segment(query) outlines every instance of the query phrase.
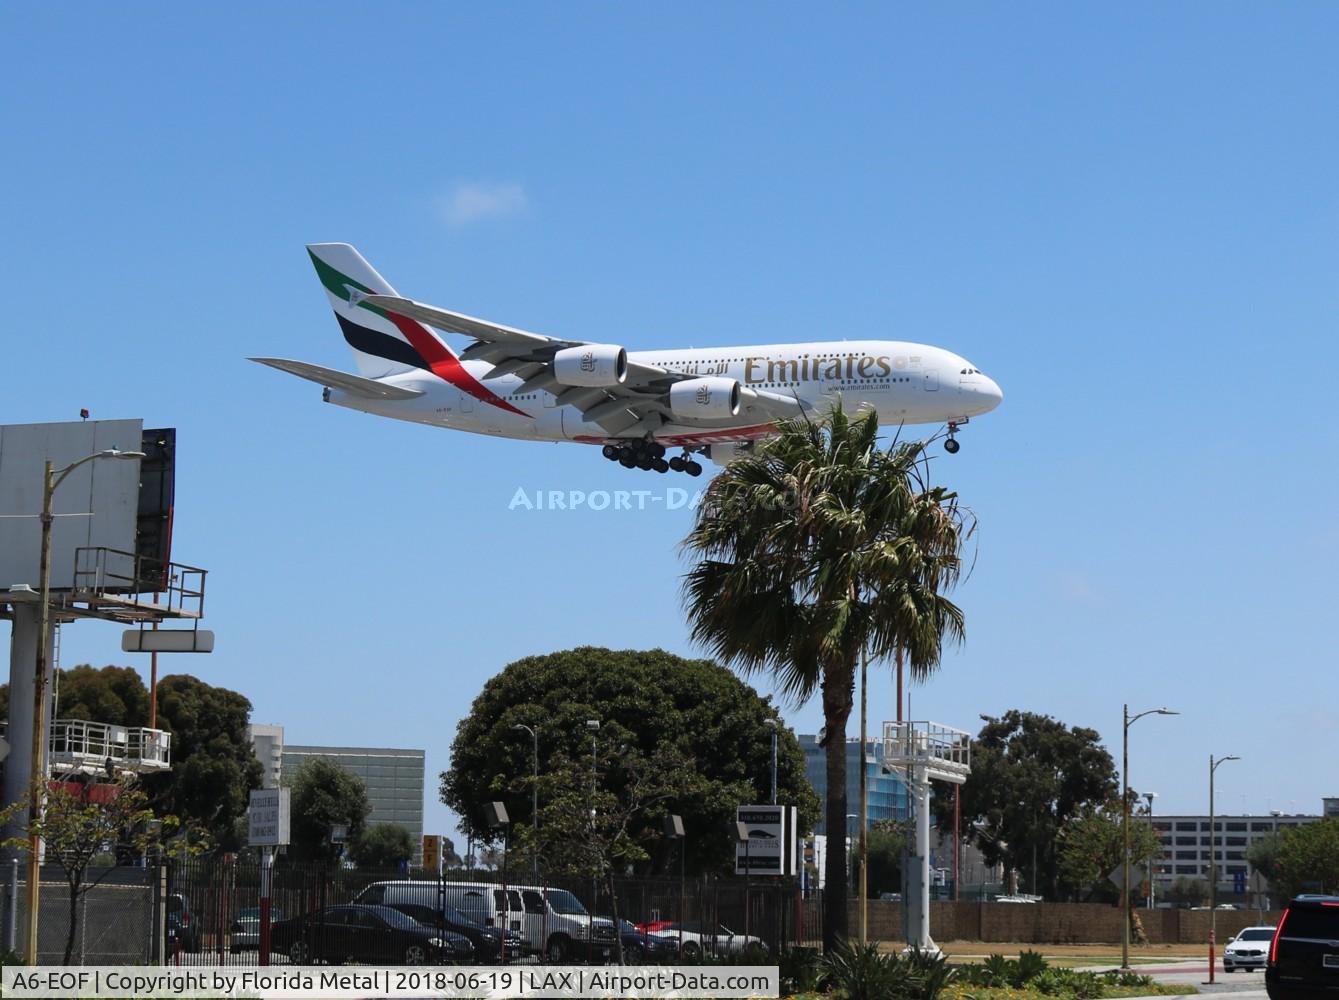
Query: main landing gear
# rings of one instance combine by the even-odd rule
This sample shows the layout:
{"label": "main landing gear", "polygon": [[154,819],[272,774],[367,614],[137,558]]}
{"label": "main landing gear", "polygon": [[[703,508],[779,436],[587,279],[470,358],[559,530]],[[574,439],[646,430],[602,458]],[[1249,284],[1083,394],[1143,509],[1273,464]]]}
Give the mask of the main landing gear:
{"label": "main landing gear", "polygon": [[675,456],[666,460],[664,446],[654,441],[636,441],[619,445],[607,444],[602,447],[602,455],[610,461],[616,461],[625,468],[637,468],[647,471],[655,471],[662,474],[669,471],[684,472],[693,477],[701,476],[702,466],[690,457],[690,453],[686,451],[683,456]]}

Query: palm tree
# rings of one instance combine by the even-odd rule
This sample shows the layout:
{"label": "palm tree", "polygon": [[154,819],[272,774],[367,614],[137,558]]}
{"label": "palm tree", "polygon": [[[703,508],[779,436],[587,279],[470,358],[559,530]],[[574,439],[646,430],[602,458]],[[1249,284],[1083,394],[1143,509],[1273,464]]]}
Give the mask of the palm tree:
{"label": "palm tree", "polygon": [[[817,424],[804,419],[781,423],[778,434],[723,470],[708,487],[684,548],[699,560],[685,578],[684,597],[693,637],[738,670],[772,672],[784,694],[801,703],[821,691],[826,737],[826,829],[832,838],[846,829],[846,726],[853,704],[855,669],[862,648],[875,660],[902,652],[915,678],[922,679],[938,666],[945,641],[961,641],[964,635],[962,611],[942,595],[959,580],[962,547],[974,524],[951,491],[928,484],[927,442],[879,443],[876,413],[849,418],[836,406]],[[847,932],[847,894],[843,851],[827,851],[823,923],[825,947],[834,947]]]}

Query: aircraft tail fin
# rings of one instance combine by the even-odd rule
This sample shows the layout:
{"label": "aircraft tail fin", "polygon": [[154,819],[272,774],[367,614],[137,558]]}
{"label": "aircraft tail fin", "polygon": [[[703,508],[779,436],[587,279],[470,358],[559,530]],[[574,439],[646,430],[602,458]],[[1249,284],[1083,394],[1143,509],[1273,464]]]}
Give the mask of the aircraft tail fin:
{"label": "aircraft tail fin", "polygon": [[418,322],[391,313],[364,300],[370,295],[397,295],[392,287],[353,246],[343,243],[308,244],[307,249],[355,360],[360,376],[373,379],[430,367],[429,356],[454,356],[440,338]]}

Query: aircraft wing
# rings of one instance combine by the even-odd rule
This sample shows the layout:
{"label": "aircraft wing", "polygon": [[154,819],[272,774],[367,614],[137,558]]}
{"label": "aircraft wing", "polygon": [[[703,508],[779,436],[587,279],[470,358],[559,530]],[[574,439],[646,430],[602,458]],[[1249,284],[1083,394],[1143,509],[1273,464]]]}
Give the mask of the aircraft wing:
{"label": "aircraft wing", "polygon": [[424,395],[423,391],[393,385],[309,363],[285,359],[254,357],[247,360],[263,364],[329,388],[336,388],[357,396],[374,399],[405,400]]}
{"label": "aircraft wing", "polygon": [[[486,360],[495,366],[484,380],[512,374],[523,379],[519,392],[545,391],[555,396],[560,405],[573,405],[582,411],[584,418],[603,427],[612,436],[633,436],[653,432],[666,422],[682,422],[714,428],[746,418],[753,422],[798,416],[807,408],[798,398],[741,386],[741,416],[729,422],[678,418],[669,410],[668,389],[674,383],[699,377],[629,360],[627,378],[623,384],[606,387],[571,387],[560,384],[552,372],[552,358],[559,350],[591,343],[587,341],[548,337],[396,296],[367,294],[362,301],[445,331],[472,337],[475,341],[460,354],[463,360]],[[745,418],[746,406],[752,413]]]}

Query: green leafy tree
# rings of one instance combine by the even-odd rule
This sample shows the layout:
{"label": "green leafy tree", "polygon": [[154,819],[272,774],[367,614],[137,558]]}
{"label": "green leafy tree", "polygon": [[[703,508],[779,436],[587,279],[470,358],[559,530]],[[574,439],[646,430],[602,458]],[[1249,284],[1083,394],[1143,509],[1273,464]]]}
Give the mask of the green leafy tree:
{"label": "green leafy tree", "polygon": [[88,664],[59,672],[56,717],[93,721],[114,725],[147,726],[149,704],[148,691],[135,668],[110,666],[97,669]]}
{"label": "green leafy tree", "polygon": [[[184,829],[177,816],[157,816],[149,806],[149,798],[130,777],[117,784],[96,784],[89,782],[49,783],[40,819],[25,822],[26,837],[39,836],[44,842],[47,860],[59,865],[67,882],[69,907],[63,964],[70,965],[78,935],[80,904],[88,892],[102,882],[114,869],[109,867],[92,876],[89,871],[95,860],[103,858],[108,844],[116,846],[117,851],[137,857],[156,849],[178,856],[201,853],[208,845],[207,837],[197,828]],[[29,806],[27,800],[7,808],[2,823]],[[6,847],[27,850],[29,839],[17,838],[4,842]]]}
{"label": "green leafy tree", "polygon": [[[630,733],[614,731],[601,747],[597,737],[595,760],[558,753],[541,779],[539,846],[550,872],[588,877],[603,884],[616,924],[620,914],[614,878],[627,873],[648,860],[659,841],[640,820],[647,814],[683,796],[693,782],[693,760],[671,745],[657,746],[648,757],[620,738]],[[521,830],[521,847],[536,833],[530,828]],[[622,943],[617,945],[622,963]]]}
{"label": "green leafy tree", "polygon": [[1177,908],[1187,908],[1200,905],[1206,902],[1209,897],[1209,885],[1205,880],[1183,877],[1179,877],[1163,893],[1163,898]]}
{"label": "green leafy tree", "polygon": [[413,857],[414,849],[413,839],[406,827],[393,823],[375,823],[365,827],[351,843],[349,852],[351,860],[361,869],[389,869],[398,867],[407,862]]}
{"label": "green leafy tree", "polygon": [[237,834],[249,803],[249,792],[261,785],[263,770],[255,755],[247,733],[251,704],[243,695],[227,689],[212,686],[190,675],[181,674],[164,677],[158,685],[158,726],[172,733],[172,769],[168,773],[145,777],[144,785],[157,807],[204,826],[214,843],[223,850],[237,850],[241,845]]}
{"label": "green leafy tree", "polygon": [[[529,850],[545,850],[543,814],[557,758],[591,761],[591,734],[586,721],[600,721],[595,742],[600,758],[621,745],[631,760],[650,760],[662,747],[694,762],[673,802],[661,800],[630,817],[628,837],[654,847],[634,863],[640,872],[678,871],[678,846],[662,841],[663,817],[670,812],[682,815],[688,833],[686,866],[692,871],[726,871],[732,866],[734,846],[728,831],[738,805],[765,801],[770,792],[771,729],[765,723],[777,715],[769,702],[727,670],[708,661],[685,659],[660,650],[622,651],[585,647],[516,661],[488,681],[459,726],[452,748],[450,769],[441,773],[441,799],[461,817],[461,827],[477,841],[496,840],[480,812],[488,801],[504,801],[512,821],[512,864],[530,863]],[[792,731],[781,725],[778,732],[778,799],[783,804],[798,805],[801,828],[807,830],[817,816],[817,799],[804,774],[804,756]],[[531,836],[534,781],[533,742],[521,724],[537,730],[539,747],[541,842]],[[619,793],[617,773],[601,786]]]}
{"label": "green leafy tree", "polygon": [[290,775],[285,775],[285,782],[290,788],[290,833],[289,856],[296,860],[333,862],[340,856],[340,846],[331,841],[332,829],[338,825],[345,827],[347,843],[357,844],[370,810],[365,782],[328,759],[310,756]]}
{"label": "green leafy tree", "polygon": [[1278,874],[1274,884],[1288,897],[1304,892],[1323,893],[1339,893],[1339,817],[1330,817],[1313,822],[1293,826],[1280,834],[1281,842],[1277,862]]}
{"label": "green leafy tree", "polygon": [[[924,679],[938,667],[945,642],[964,638],[963,613],[943,595],[957,582],[962,566],[961,549],[973,526],[951,491],[929,484],[926,442],[896,442],[885,448],[878,441],[878,417],[873,412],[851,419],[835,406],[821,421],[787,420],[750,455],[730,464],[709,484],[684,547],[697,561],[686,577],[684,595],[693,635],[725,662],[744,671],[770,672],[784,693],[800,703],[820,693],[826,734],[826,829],[831,833],[846,828],[846,730],[852,709],[856,666],[863,650],[874,662],[905,656],[914,679]],[[847,931],[847,888],[842,852],[828,852],[823,929],[825,946],[834,947]]]}
{"label": "green leafy tree", "polygon": [[[1083,901],[1095,900],[1113,902],[1119,899],[1119,889],[1107,878],[1121,863],[1123,849],[1122,812],[1119,800],[1114,800],[1099,806],[1088,803],[1081,805],[1076,813],[1064,822],[1059,834],[1058,868],[1061,888],[1080,896]],[[1129,823],[1131,883],[1144,879],[1148,862],[1160,853],[1161,847],[1157,834],[1151,829],[1146,817],[1132,815]]]}
{"label": "green leafy tree", "polygon": [[[236,850],[245,840],[245,813],[251,789],[259,787],[263,773],[246,732],[251,706],[244,696],[228,689],[213,686],[188,675],[169,675],[159,683],[157,726],[172,733],[172,770],[145,777],[141,786],[155,809],[182,817],[184,823],[204,825],[213,843],[225,850]],[[143,727],[149,724],[149,693],[137,671],[128,667],[82,665],[58,672],[56,716],[112,725]],[[6,707],[0,714],[7,714],[7,686],[0,686],[0,699]]]}
{"label": "green leafy tree", "polygon": [[882,892],[897,892],[902,890],[902,857],[908,842],[904,833],[891,824],[881,823],[872,827],[867,838],[868,867],[867,890],[871,898],[877,898]]}
{"label": "green leafy tree", "polygon": [[1282,892],[1279,883],[1282,872],[1281,861],[1283,846],[1283,839],[1281,833],[1275,832],[1254,840],[1246,850],[1246,859],[1252,868],[1264,878],[1270,887],[1271,892]]}
{"label": "green leafy tree", "polygon": [[[1060,897],[1059,833],[1085,806],[1099,809],[1119,794],[1114,763],[1095,730],[1069,726],[1047,715],[1012,710],[999,717],[982,716],[985,724],[971,746],[971,772],[961,790],[961,815],[965,838],[976,843],[989,865],[1000,863],[1025,874],[1022,884],[1030,887],[1034,878],[1039,890],[1053,900]],[[948,796],[932,799],[932,810],[941,829],[952,828],[953,800]]]}
{"label": "green leafy tree", "polygon": [[440,848],[442,860],[442,865],[443,869],[452,869],[460,867],[463,861],[455,847],[454,840],[442,834]]}

